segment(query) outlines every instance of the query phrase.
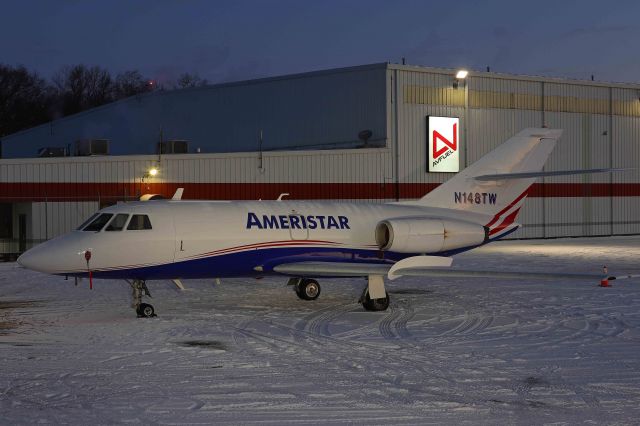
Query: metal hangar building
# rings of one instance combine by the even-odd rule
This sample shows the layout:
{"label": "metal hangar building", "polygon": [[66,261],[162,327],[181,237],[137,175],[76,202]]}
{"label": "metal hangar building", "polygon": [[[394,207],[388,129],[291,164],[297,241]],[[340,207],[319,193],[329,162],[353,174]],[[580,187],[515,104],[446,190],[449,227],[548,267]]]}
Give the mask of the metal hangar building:
{"label": "metal hangar building", "polygon": [[[455,151],[460,170],[526,127],[564,128],[564,133],[545,170],[636,167],[640,162],[640,85],[556,79],[472,71],[464,78],[456,78],[456,70],[383,63],[171,91],[158,91],[122,100],[4,137],[1,141],[0,178],[0,254],[17,254],[38,243],[73,229],[92,213],[105,205],[137,199],[144,194],[160,194],[169,198],[178,187],[184,187],[184,199],[275,199],[283,192],[293,199],[324,199],[379,202],[419,198],[450,177],[451,173],[434,171],[428,135],[431,120],[441,116],[454,121],[456,132]],[[640,183],[637,171],[606,174],[566,176],[540,179],[532,188],[518,221],[523,225],[511,238],[538,238],[640,234]],[[451,135],[442,138],[451,143]]]}

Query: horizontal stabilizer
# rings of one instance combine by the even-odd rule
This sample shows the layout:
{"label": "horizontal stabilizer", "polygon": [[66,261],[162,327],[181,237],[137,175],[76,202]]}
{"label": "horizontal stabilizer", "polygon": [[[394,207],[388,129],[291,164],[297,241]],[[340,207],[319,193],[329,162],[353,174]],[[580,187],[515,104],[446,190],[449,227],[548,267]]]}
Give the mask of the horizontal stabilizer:
{"label": "horizontal stabilizer", "polygon": [[631,170],[635,170],[635,168],[603,168],[599,169],[569,170],[564,171],[532,172],[509,173],[484,175],[473,178],[478,181],[495,181],[515,179],[519,179],[543,177],[548,177],[572,175],[589,174],[615,172]]}

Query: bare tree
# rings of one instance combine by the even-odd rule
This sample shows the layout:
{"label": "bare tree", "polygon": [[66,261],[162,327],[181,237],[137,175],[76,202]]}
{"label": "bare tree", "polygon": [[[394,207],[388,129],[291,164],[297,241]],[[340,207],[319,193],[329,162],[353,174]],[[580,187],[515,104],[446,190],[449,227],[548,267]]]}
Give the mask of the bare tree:
{"label": "bare tree", "polygon": [[109,72],[96,66],[90,67],[83,65],[76,65],[74,66],[66,67],[61,70],[54,76],[53,81],[57,89],[59,98],[61,102],[63,115],[70,115],[84,110],[102,105],[113,101],[113,92],[114,86]]}
{"label": "bare tree", "polygon": [[121,73],[116,76],[114,88],[114,99],[120,99],[152,91],[153,89],[153,85],[151,81],[141,75],[139,71],[135,70],[127,71]]}
{"label": "bare tree", "polygon": [[0,64],[0,136],[10,134],[25,128],[31,127],[49,121],[49,108],[53,94],[51,89],[44,80],[35,73],[28,72],[26,68],[22,66],[16,68]]}
{"label": "bare tree", "polygon": [[[14,67],[0,64],[0,137],[55,119],[73,114],[117,100],[154,90],[155,86],[137,70],[126,71],[118,74],[114,80],[106,69],[95,66],[89,67],[81,64],[62,68],[52,79],[52,84],[39,77],[36,73],[30,73],[24,66]],[[207,80],[200,77],[195,73],[183,73],[173,85],[173,89],[178,89],[203,86],[208,84]]]}
{"label": "bare tree", "polygon": [[195,73],[184,73],[179,76],[174,88],[179,89],[198,87],[203,86],[208,84],[207,80],[200,77]]}

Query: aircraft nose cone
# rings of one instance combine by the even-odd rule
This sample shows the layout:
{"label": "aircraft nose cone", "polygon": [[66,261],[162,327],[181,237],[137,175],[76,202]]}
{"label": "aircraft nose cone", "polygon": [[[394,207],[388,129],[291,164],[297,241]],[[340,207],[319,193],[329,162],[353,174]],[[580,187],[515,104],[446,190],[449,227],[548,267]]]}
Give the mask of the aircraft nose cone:
{"label": "aircraft nose cone", "polygon": [[40,244],[23,253],[17,260],[18,264],[25,268],[40,272],[52,274],[64,274],[86,268],[86,263],[83,255],[84,251],[79,247],[85,246],[86,241],[81,240],[84,235],[68,234]]}
{"label": "aircraft nose cone", "polygon": [[26,252],[24,253],[18,257],[17,262],[20,266],[27,268],[29,263],[28,257]]}
{"label": "aircraft nose cone", "polygon": [[39,270],[38,266],[41,262],[37,259],[41,256],[36,253],[32,248],[18,257],[17,262],[20,265],[25,268],[33,270]]}

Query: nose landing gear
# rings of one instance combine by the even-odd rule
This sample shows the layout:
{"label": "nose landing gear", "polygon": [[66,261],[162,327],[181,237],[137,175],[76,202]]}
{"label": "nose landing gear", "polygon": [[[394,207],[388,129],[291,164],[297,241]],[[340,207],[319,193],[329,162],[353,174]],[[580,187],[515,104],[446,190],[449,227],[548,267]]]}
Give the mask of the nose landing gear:
{"label": "nose landing gear", "polygon": [[133,299],[132,306],[136,311],[138,318],[148,318],[156,316],[152,304],[142,303],[142,296],[145,295],[151,298],[151,295],[148,289],[144,280],[134,280],[131,282],[127,281],[132,288],[132,295]]}

